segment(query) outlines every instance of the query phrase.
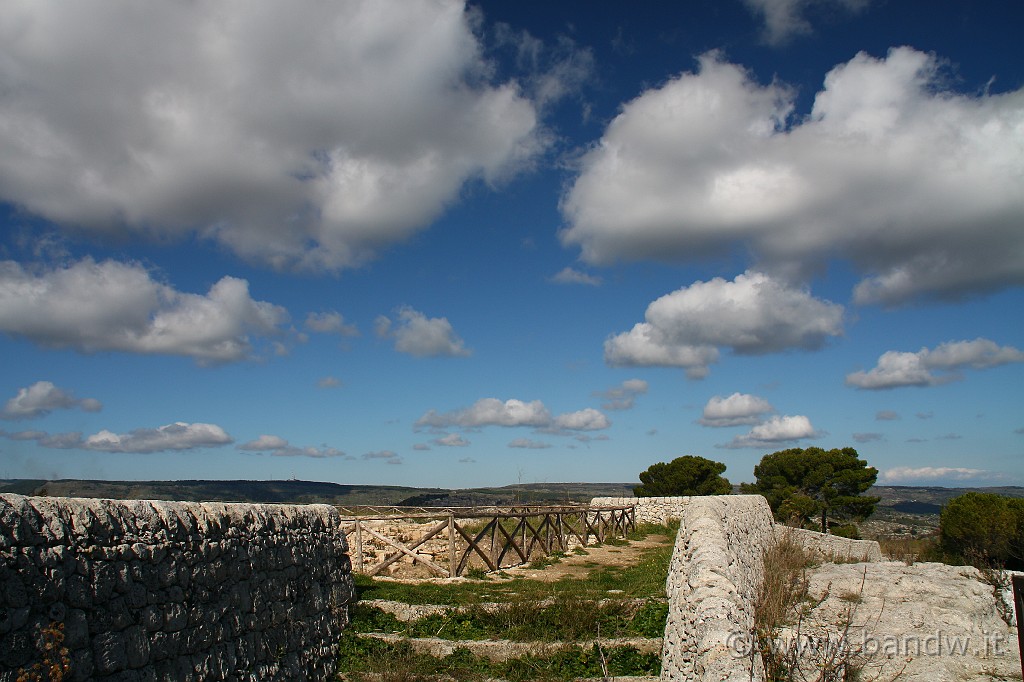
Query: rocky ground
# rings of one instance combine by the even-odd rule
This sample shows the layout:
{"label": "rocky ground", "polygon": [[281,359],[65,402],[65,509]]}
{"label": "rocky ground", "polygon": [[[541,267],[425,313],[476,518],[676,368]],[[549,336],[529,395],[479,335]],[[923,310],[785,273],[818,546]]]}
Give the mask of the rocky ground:
{"label": "rocky ground", "polygon": [[834,638],[843,633],[854,654],[853,663],[864,667],[859,679],[940,682],[967,680],[1018,680],[1022,679],[1016,628],[1011,628],[1013,606],[997,601],[996,590],[976,568],[930,563],[907,564],[891,561],[871,563],[825,564],[810,571],[809,597],[812,607],[805,621],[787,633],[793,640],[797,630],[805,643],[808,635],[821,639]]}

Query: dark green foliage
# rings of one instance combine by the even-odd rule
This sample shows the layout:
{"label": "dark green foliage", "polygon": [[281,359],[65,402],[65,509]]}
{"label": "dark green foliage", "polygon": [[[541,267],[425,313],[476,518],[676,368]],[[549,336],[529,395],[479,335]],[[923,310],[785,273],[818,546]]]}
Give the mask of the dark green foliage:
{"label": "dark green foliage", "polygon": [[940,547],[947,559],[952,561],[1019,568],[1024,566],[1024,499],[1006,497],[989,493],[969,492],[949,501],[943,508],[940,518]]}
{"label": "dark green foliage", "polygon": [[635,487],[633,491],[636,497],[645,497],[707,495],[720,495],[729,494],[732,488],[730,482],[721,475],[726,469],[725,464],[697,456],[687,455],[675,459],[668,463],[658,462],[639,474],[642,485]]}
{"label": "dark green foliage", "polygon": [[828,533],[830,518],[843,521],[862,520],[871,515],[880,498],[862,495],[876,482],[878,470],[868,466],[865,460],[860,459],[856,450],[849,447],[827,451],[815,446],[804,449],[793,448],[765,455],[754,470],[756,484],[742,484],[741,492],[764,495],[777,519],[785,522],[796,520],[803,526]]}
{"label": "dark green foliage", "polygon": [[851,524],[835,525],[831,526],[829,530],[834,535],[851,539],[862,539],[859,530],[855,524],[849,523]]}

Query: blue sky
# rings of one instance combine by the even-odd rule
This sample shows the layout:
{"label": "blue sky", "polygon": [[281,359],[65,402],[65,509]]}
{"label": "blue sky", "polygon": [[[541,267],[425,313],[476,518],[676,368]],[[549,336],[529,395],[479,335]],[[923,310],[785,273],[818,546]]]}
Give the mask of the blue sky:
{"label": "blue sky", "polygon": [[790,447],[856,447],[888,484],[1003,485],[1024,483],[1024,290],[1024,67],[1019,44],[1024,6],[1003,2],[882,2],[878,0],[719,0],[693,3],[372,1],[168,3],[133,7],[98,0],[74,4],[34,0],[7,4],[0,22],[0,477],[145,479],[246,478],[454,487],[564,481],[632,481],[652,463],[691,453],[725,462],[730,480],[747,482],[763,454]]}

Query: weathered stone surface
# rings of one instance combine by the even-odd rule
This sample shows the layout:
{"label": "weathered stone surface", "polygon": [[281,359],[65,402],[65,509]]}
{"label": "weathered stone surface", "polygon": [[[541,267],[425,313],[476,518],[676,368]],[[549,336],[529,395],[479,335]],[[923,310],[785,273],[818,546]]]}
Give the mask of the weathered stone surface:
{"label": "weathered stone surface", "polygon": [[752,630],[754,600],[761,583],[763,551],[774,541],[774,523],[767,503],[762,496],[735,496],[691,497],[680,507],[680,530],[676,540],[667,586],[670,607],[665,633],[661,679],[666,680],[757,680],[763,673],[759,662],[737,657],[729,645],[730,632]]}
{"label": "weathered stone surface", "polygon": [[[993,586],[984,582],[977,568],[930,563],[877,562],[846,564],[824,564],[810,573],[809,597],[817,604],[801,627],[801,634],[826,640],[845,631],[845,641],[853,653],[851,660],[864,668],[863,678],[882,681],[939,682],[1020,679],[1021,671],[1016,628],[1011,629],[999,614]],[[805,664],[813,668],[813,656]]]}
{"label": "weathered stone surface", "polygon": [[333,669],[338,633],[347,621],[345,605],[353,593],[345,535],[335,509],[324,505],[296,506],[36,498],[0,494],[0,682],[15,679],[18,669],[40,659],[35,645],[40,628],[50,623],[64,623],[64,643],[72,663],[71,679],[126,680],[327,679]]}

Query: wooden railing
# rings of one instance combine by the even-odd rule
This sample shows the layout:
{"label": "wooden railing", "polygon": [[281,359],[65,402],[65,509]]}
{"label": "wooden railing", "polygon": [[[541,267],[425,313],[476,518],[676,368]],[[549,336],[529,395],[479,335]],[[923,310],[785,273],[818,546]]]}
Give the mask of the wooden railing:
{"label": "wooden railing", "polygon": [[[611,537],[624,537],[635,528],[635,505],[608,507],[570,506],[549,507],[523,506],[472,508],[346,507],[338,507],[343,519],[355,571],[369,575],[378,575],[393,564],[404,559],[423,565],[433,574],[442,577],[462,576],[472,566],[494,571],[528,563],[539,557],[606,540]],[[416,540],[405,542],[384,532],[389,521],[391,526],[404,523],[403,528],[427,526]],[[369,545],[385,550],[375,563],[367,558]],[[419,549],[432,540],[436,551],[428,553]],[[444,551],[436,552],[438,545],[446,547]]]}

